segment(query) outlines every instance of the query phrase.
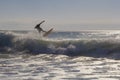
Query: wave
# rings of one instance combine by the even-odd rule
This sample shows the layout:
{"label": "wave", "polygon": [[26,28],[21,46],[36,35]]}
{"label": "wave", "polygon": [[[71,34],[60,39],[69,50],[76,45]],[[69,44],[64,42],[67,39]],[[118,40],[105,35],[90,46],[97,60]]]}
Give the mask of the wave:
{"label": "wave", "polygon": [[117,58],[120,52],[120,44],[119,40],[106,40],[102,39],[104,40],[93,39],[85,40],[87,39],[83,40],[84,39],[80,40],[81,39],[77,40],[62,40],[56,41],[58,40],[53,40],[45,39],[41,40],[33,38],[20,38],[17,36],[10,33],[0,33],[0,53],[14,53],[21,52],[29,54],[62,54],[70,56],[83,56],[100,57],[107,57],[107,56],[111,57],[116,56]]}

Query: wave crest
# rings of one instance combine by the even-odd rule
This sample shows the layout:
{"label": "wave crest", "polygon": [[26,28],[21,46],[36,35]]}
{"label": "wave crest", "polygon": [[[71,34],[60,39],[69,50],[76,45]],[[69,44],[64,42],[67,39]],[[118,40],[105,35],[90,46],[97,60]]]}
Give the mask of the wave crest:
{"label": "wave crest", "polygon": [[0,52],[4,52],[6,53],[10,52],[14,53],[19,52],[24,52],[30,54],[46,54],[44,53],[49,54],[62,54],[70,56],[86,56],[99,57],[103,57],[111,55],[118,53],[119,55],[120,51],[120,43],[119,41],[111,40],[65,40],[61,41],[51,40],[53,41],[44,39],[43,40],[28,38],[16,39],[17,36],[15,36],[12,34],[0,33]]}

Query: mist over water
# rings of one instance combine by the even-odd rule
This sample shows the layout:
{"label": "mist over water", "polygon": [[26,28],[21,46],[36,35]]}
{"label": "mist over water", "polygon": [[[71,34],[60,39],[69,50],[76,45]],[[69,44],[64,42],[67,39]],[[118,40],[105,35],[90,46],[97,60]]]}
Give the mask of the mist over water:
{"label": "mist over water", "polygon": [[0,78],[3,80],[55,80],[81,80],[85,79],[92,80],[106,80],[104,79],[111,80],[119,80],[119,75],[120,75],[119,70],[120,64],[119,66],[120,60],[120,31],[89,31],[69,32],[54,32],[49,35],[49,36],[45,37],[41,37],[37,32],[33,31],[0,31]]}

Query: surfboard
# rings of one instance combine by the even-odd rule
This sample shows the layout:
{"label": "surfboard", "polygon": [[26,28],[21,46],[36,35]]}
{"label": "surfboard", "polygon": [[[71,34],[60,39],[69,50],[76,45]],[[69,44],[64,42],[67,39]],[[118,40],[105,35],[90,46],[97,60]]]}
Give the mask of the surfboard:
{"label": "surfboard", "polygon": [[53,28],[51,28],[51,29],[44,33],[43,36],[44,37],[48,36],[53,30]]}

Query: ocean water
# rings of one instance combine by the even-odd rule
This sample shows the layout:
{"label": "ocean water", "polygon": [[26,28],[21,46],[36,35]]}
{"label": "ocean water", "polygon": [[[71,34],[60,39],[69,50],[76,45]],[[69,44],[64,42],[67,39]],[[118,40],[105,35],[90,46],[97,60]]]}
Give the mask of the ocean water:
{"label": "ocean water", "polygon": [[44,37],[43,37],[35,31],[0,31],[0,80],[119,80],[120,78],[120,31],[111,30],[101,31],[94,31],[90,30],[92,31],[65,32],[54,32],[49,35],[50,36]]}

